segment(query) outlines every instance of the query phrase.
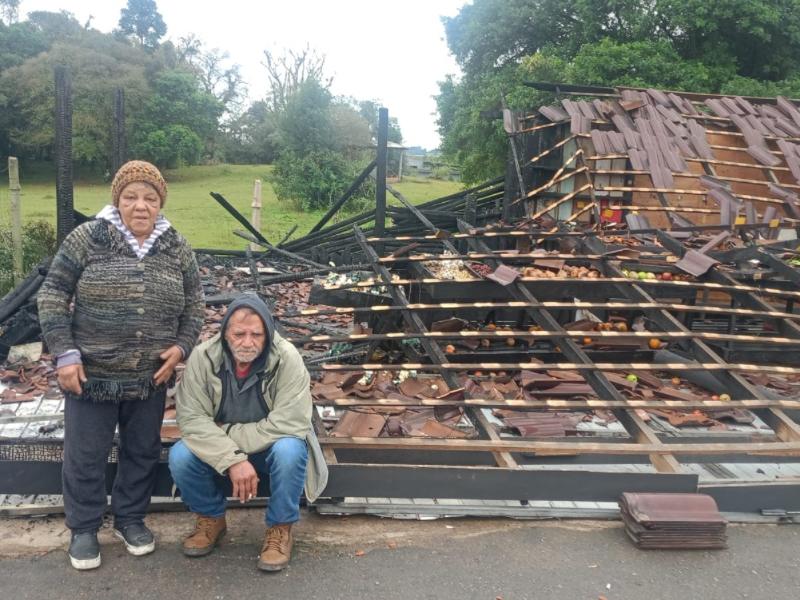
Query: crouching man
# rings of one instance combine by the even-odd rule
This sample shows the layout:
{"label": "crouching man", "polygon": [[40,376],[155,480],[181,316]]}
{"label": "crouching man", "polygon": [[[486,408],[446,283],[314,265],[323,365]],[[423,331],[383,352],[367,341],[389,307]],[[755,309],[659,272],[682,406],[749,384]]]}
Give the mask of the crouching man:
{"label": "crouching man", "polygon": [[299,503],[304,484],[307,499],[313,502],[327,484],[327,468],[311,425],[312,403],[309,387],[309,376],[298,350],[275,331],[273,319],[265,303],[254,294],[242,294],[230,304],[219,334],[198,346],[191,354],[176,396],[177,421],[183,438],[170,450],[169,467],[184,502],[197,517],[195,529],[183,542],[183,554],[195,557],[210,554],[226,531],[226,477],[231,481],[233,497],[245,502],[255,497],[260,473],[269,477],[270,498],[266,516],[267,529],[258,564],[260,570],[279,571],[289,563],[293,541],[291,527],[299,518]]}

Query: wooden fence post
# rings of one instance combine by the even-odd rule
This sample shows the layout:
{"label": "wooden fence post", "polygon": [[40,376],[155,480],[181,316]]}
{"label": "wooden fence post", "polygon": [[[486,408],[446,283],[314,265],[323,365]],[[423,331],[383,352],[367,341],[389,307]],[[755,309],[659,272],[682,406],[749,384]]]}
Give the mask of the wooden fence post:
{"label": "wooden fence post", "polygon": [[21,282],[24,277],[23,256],[20,194],[21,190],[19,178],[18,159],[15,157],[8,157],[8,163],[10,198],[11,227],[12,235],[13,273],[13,281],[15,286]]}
{"label": "wooden fence post", "polygon": [[[260,232],[261,228],[262,191],[262,183],[260,179],[256,179],[254,183],[253,198],[251,206],[252,210],[251,222],[254,228]],[[255,243],[251,243],[250,246],[251,251],[261,250],[260,245]]]}

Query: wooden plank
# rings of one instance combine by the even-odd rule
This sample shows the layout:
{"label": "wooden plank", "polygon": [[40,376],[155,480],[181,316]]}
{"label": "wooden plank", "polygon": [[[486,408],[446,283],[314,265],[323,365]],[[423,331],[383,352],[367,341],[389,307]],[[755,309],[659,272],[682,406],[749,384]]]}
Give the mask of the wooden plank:
{"label": "wooden plank", "polygon": [[666,408],[676,410],[715,409],[724,410],[737,408],[752,410],[766,408],[800,409],[800,400],[786,399],[769,400],[765,399],[749,399],[725,401],[698,399],[690,401],[670,400],[666,399],[640,400],[633,399],[623,400],[612,400],[577,398],[573,399],[506,399],[502,400],[475,398],[460,400],[428,398],[402,400],[393,398],[374,398],[366,399],[355,397],[344,397],[330,399],[318,398],[313,401],[317,406],[337,406],[341,407],[364,406],[408,407],[462,406],[532,410],[562,410],[611,409],[620,408],[631,409]]}
{"label": "wooden plank", "polygon": [[760,373],[771,373],[795,375],[800,374],[800,368],[761,364],[713,362],[663,363],[605,363],[597,362],[592,364],[578,363],[506,362],[481,362],[479,363],[439,363],[435,364],[421,363],[405,363],[385,364],[379,363],[310,365],[308,370],[337,371],[383,370],[390,371],[412,370],[423,371],[429,370],[450,372],[455,371],[482,370],[569,370],[592,371],[627,371],[631,370],[648,371],[732,371]]}
{"label": "wooden plank", "polygon": [[698,443],[652,444],[640,443],[555,442],[526,440],[473,440],[451,439],[411,438],[328,438],[319,439],[321,445],[335,448],[384,449],[438,451],[475,451],[529,453],[552,452],[585,454],[630,455],[656,454],[691,455],[721,455],[740,454],[755,455],[800,456],[800,442]]}
{"label": "wooden plank", "polygon": [[[498,330],[488,331],[481,330],[477,331],[460,331],[456,332],[434,331],[421,333],[405,332],[394,332],[382,334],[316,335],[304,336],[284,336],[284,338],[294,343],[328,343],[362,341],[395,340],[404,340],[422,338],[445,339],[474,338],[483,339],[500,338],[504,340],[509,338],[532,339],[571,338],[582,339],[587,338],[602,342],[604,338],[622,339],[643,343],[652,339],[665,340],[695,339],[749,343],[785,345],[800,345],[800,340],[786,337],[778,337],[707,332],[653,332],[647,331],[641,332],[629,331],[625,332],[605,331],[539,331],[517,330]],[[700,304],[696,312],[706,312]]]}
{"label": "wooden plank", "polygon": [[[494,426],[490,423],[480,408],[469,412],[470,416],[478,421],[481,428],[492,441],[499,441],[500,437],[495,430]],[[514,468],[519,466],[509,452],[494,452],[493,456],[498,466],[505,468]]]}
{"label": "wooden plank", "polygon": [[[787,313],[775,311],[764,311],[748,308],[727,308],[723,306],[717,306],[682,304],[663,304],[656,302],[648,302],[640,304],[617,302],[576,302],[572,303],[547,301],[540,303],[541,308],[578,309],[594,309],[598,308],[623,311],[628,310],[670,310],[674,312],[703,312],[721,315],[736,315],[774,319],[800,319],[800,313]],[[426,310],[453,310],[457,308],[483,308],[487,309],[496,308],[538,308],[538,306],[522,306],[512,303],[506,304],[498,303],[475,303],[477,306],[452,306],[453,302],[446,302],[441,304],[412,308],[411,312]],[[358,312],[391,312],[400,308],[389,306],[373,306],[375,310],[366,311],[350,310],[337,314],[350,314]],[[319,309],[321,314],[326,314],[327,309]],[[719,335],[735,335],[733,334],[715,334]],[[370,335],[368,334],[351,334],[355,335]]]}
{"label": "wooden plank", "polygon": [[[588,285],[593,285],[624,282],[629,283],[633,282],[637,285],[675,287],[682,287],[700,290],[735,292],[749,292],[781,298],[800,298],[800,292],[783,290],[776,288],[749,286],[742,284],[732,285],[709,282],[646,280],[638,280],[634,281],[623,277],[606,277],[601,279],[574,279],[570,281]],[[385,283],[368,280],[342,285],[324,285],[323,290],[337,290],[367,288],[385,286],[425,285],[448,284],[452,285],[467,284],[473,284],[478,280],[448,280],[432,278],[406,279],[401,278]],[[520,277],[518,281],[542,283],[542,278]],[[386,306],[382,307],[375,306],[373,310],[389,310],[393,307]],[[439,306],[443,306],[447,303],[443,303]]]}
{"label": "wooden plank", "polygon": [[[603,169],[593,169],[591,174],[598,175],[647,175],[646,171],[625,170]],[[727,176],[719,176],[719,180],[736,183],[753,184],[757,186],[766,186],[769,181]],[[694,173],[683,173],[674,177],[678,180],[685,179],[699,179],[701,175]],[[787,188],[800,190],[800,185],[794,184],[782,184]],[[756,165],[748,165],[754,167],[759,167]]]}
{"label": "wooden plank", "polygon": [[[616,411],[614,413],[638,443],[656,446],[664,445],[657,436],[642,418],[634,410],[629,411]],[[665,473],[681,473],[682,469],[680,464],[675,457],[671,454],[650,453],[649,458],[653,466],[658,472]]]}

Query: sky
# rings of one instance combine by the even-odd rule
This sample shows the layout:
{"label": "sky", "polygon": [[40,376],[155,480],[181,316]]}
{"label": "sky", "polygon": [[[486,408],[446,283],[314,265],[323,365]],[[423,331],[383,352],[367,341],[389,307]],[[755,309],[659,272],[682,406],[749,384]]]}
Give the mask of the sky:
{"label": "sky", "polygon": [[[192,32],[210,48],[219,48],[228,52],[233,63],[239,63],[251,100],[262,98],[266,90],[265,70],[261,64],[265,48],[279,52],[285,48],[301,49],[308,45],[326,57],[326,71],[333,78],[332,93],[362,100],[378,100],[398,119],[406,145],[433,149],[439,145],[433,96],[438,92],[437,82],[460,71],[446,46],[441,16],[454,16],[466,0],[268,0],[259,3],[242,0],[224,0],[220,2],[189,2],[185,0],[155,0],[167,26],[167,38],[176,41]],[[115,28],[127,0],[21,0],[20,18],[33,10],[70,11],[82,24],[92,15],[91,27],[108,33]]]}

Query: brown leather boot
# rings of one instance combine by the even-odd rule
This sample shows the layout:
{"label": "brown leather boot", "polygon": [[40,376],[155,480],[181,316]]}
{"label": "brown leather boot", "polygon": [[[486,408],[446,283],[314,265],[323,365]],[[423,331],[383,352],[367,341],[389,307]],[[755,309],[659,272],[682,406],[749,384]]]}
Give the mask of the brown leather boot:
{"label": "brown leather boot", "polygon": [[291,555],[293,540],[291,529],[293,524],[284,524],[282,525],[275,525],[267,530],[264,542],[261,550],[258,568],[265,571],[279,571],[288,565]]}
{"label": "brown leather boot", "polygon": [[212,552],[216,545],[219,543],[226,532],[226,521],[224,516],[217,518],[197,515],[197,519],[194,532],[186,538],[183,543],[183,554],[190,557],[195,557],[204,556]]}

